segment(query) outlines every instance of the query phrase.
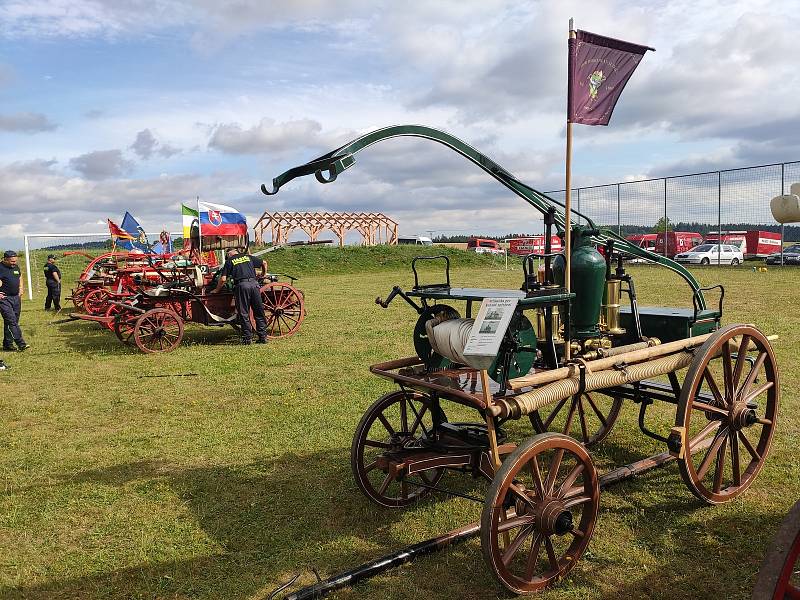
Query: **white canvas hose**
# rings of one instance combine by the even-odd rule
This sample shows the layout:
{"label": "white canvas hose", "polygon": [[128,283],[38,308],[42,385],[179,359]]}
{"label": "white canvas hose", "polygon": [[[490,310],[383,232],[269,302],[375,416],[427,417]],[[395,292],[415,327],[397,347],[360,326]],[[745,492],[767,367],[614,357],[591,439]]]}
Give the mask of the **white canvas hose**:
{"label": "white canvas hose", "polygon": [[463,352],[472,330],[474,319],[464,319],[460,318],[440,320],[441,315],[427,321],[425,325],[427,336],[433,350],[438,354],[458,364],[468,364]]}

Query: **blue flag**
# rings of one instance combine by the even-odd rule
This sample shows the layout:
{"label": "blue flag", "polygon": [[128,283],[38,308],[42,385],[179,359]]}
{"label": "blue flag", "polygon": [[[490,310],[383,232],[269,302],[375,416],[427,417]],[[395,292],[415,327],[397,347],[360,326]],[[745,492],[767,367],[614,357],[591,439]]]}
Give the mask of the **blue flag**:
{"label": "blue flag", "polygon": [[130,213],[126,211],[120,227],[132,236],[134,240],[123,240],[116,245],[129,251],[136,249],[144,252],[148,252],[145,232],[138,222]]}

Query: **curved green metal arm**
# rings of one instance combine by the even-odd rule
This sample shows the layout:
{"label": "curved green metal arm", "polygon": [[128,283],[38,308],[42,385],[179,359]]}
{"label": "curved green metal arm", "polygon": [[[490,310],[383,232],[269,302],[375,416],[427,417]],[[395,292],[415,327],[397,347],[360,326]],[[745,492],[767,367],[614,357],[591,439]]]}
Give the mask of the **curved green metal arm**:
{"label": "curved green metal arm", "polygon": [[[441,143],[469,160],[540,212],[545,215],[551,208],[555,208],[555,221],[562,231],[566,228],[565,205],[523,183],[488,157],[456,137],[437,129],[419,125],[398,125],[384,128],[366,134],[332,151],[304,164],[288,170],[273,179],[271,190],[262,184],[261,189],[266,196],[276,194],[284,185],[296,178],[313,174],[320,183],[331,183],[344,171],[355,163],[354,155],[361,150],[378,142],[395,137],[418,137]],[[592,220],[573,208],[571,213],[585,220],[590,229],[598,230],[593,240],[601,244],[613,238],[615,247],[627,253],[664,266],[682,277],[698,297],[700,307],[705,309],[706,305],[700,286],[689,271],[677,263],[667,258],[642,249],[609,230],[599,230]]]}

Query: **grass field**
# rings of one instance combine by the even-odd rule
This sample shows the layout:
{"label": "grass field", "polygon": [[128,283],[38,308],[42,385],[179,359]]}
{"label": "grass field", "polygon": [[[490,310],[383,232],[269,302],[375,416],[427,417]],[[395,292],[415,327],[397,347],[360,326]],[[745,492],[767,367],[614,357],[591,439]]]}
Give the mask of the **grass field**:
{"label": "grass field", "polygon": [[[12,369],[0,373],[0,598],[264,598],[273,587],[300,571],[303,583],[313,582],[312,566],[324,576],[478,519],[481,506],[461,499],[434,498],[399,512],[376,508],[357,492],[350,473],[349,448],[354,429],[365,408],[392,386],[368,373],[370,363],[411,354],[410,331],[416,315],[400,301],[383,311],[373,301],[396,284],[412,284],[405,254],[310,249],[269,255],[272,269],[303,275],[298,285],[306,292],[308,315],[299,335],[265,346],[238,347],[233,331],[190,326],[183,346],[168,356],[144,356],[118,343],[113,335],[88,323],[56,323],[39,300],[24,303],[22,326],[32,349],[24,354],[4,354]],[[748,598],[762,555],[785,512],[800,496],[798,362],[794,353],[800,344],[800,316],[795,299],[800,270],[775,268],[760,274],[745,267],[697,269],[701,283],[726,285],[726,323],[751,322],[781,338],[775,343],[781,369],[783,397],[776,437],[764,470],[745,496],[721,507],[705,507],[687,491],[674,465],[613,488],[602,495],[599,520],[589,550],[567,580],[539,598]],[[507,598],[484,566],[477,539],[337,594],[336,598]],[[636,429],[636,409],[628,404],[613,433],[592,454],[601,471],[664,449]],[[518,288],[520,271],[499,271],[489,262],[454,251],[454,284]],[[674,277],[652,267],[633,267],[642,304],[688,305],[689,296]],[[664,431],[673,425],[674,406],[656,407]],[[510,428],[517,440],[530,434],[530,425],[521,421]],[[460,488],[482,494],[486,484],[468,481]],[[446,406],[450,420],[474,417]]]}

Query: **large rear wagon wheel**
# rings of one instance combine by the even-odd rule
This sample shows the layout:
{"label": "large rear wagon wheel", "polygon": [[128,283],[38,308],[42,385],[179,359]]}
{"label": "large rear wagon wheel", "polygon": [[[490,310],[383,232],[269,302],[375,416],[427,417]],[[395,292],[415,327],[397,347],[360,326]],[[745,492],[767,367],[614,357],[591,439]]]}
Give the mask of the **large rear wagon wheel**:
{"label": "large rear wagon wheel", "polygon": [[[405,477],[394,471],[391,467],[402,462],[404,455],[412,456],[420,452],[420,440],[433,432],[433,405],[430,397],[416,392],[394,391],[384,395],[374,402],[362,417],[356,429],[351,447],[351,465],[357,487],[372,501],[381,506],[394,508],[407,506],[429,494],[432,490],[414,483],[421,483],[425,486],[435,486],[444,474],[444,468],[430,468]],[[440,408],[439,421],[447,420]]]}
{"label": "large rear wagon wheel", "polygon": [[[682,478],[694,495],[710,504],[718,504],[735,498],[750,486],[760,471],[769,452],[776,424],[780,395],[777,364],[771,345],[762,332],[750,325],[733,324],[718,330],[699,349],[689,367],[682,389],[675,421],[676,428],[682,428],[682,455],[678,462]],[[698,396],[703,393],[712,400],[706,401]]]}
{"label": "large rear wagon wheel", "polygon": [[164,308],[154,308],[139,316],[134,325],[133,337],[136,345],[143,353],[156,353],[169,352],[177,348],[182,339],[184,331],[184,324],[182,318],[172,311]]}
{"label": "large rear wagon wheel", "polygon": [[564,399],[554,404],[531,413],[529,418],[534,429],[537,433],[544,433],[550,431],[559,432],[576,439],[588,447],[595,445],[607,437],[614,425],[620,413],[624,401],[620,398],[609,397],[598,392],[581,394]]}
{"label": "large rear wagon wheel", "polygon": [[[271,282],[263,286],[260,290],[266,317],[268,338],[272,339],[291,336],[298,331],[305,317],[304,298],[302,292],[287,283],[277,282]],[[255,324],[251,313],[251,318],[255,327]]]}
{"label": "large rear wagon wheel", "polygon": [[487,493],[481,519],[481,544],[485,561],[497,579],[512,592],[518,594],[534,593],[558,582],[575,566],[587,547],[592,535],[598,514],[600,493],[597,472],[585,447],[574,439],[559,433],[546,433],[529,438],[504,460]]}

